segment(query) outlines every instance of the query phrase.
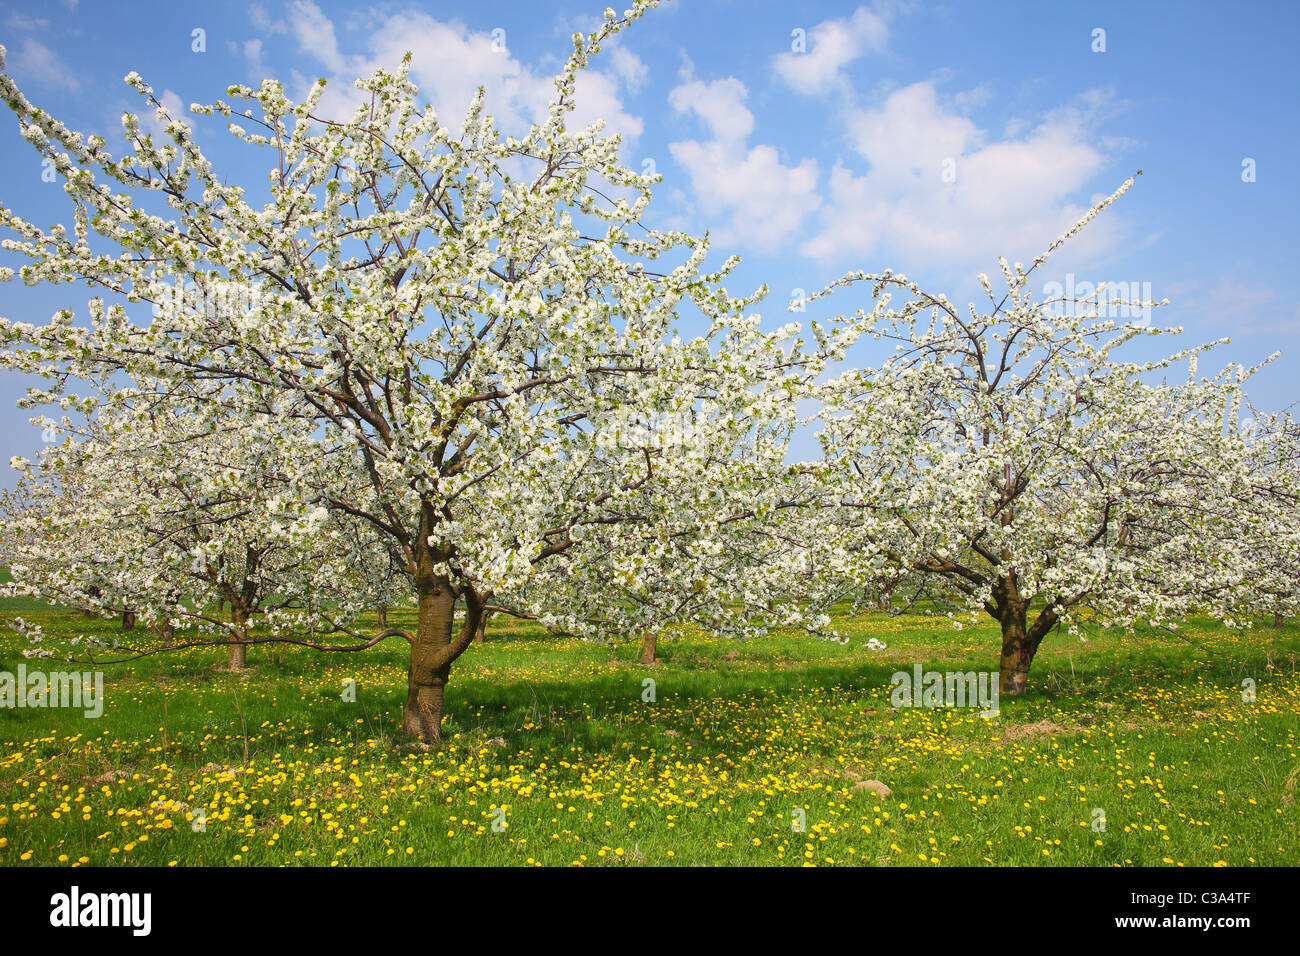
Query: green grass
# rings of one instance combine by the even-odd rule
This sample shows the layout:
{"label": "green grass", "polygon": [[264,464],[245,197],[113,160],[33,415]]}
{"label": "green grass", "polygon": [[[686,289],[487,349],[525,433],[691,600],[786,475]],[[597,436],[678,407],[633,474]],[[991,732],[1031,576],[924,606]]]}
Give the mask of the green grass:
{"label": "green grass", "polygon": [[[556,638],[523,623],[495,621],[487,644],[472,647],[453,670],[443,748],[421,753],[396,739],[405,691],[405,644],[399,641],[356,655],[256,647],[243,677],[222,671],[222,650],[187,651],[105,668],[106,708],[99,720],[59,708],[0,710],[0,865],[530,864],[1229,865],[1299,864],[1300,630],[1292,626],[1233,633],[1199,620],[1178,633],[1049,638],[1031,672],[1031,692],[987,721],[974,710],[890,708],[890,674],[918,662],[933,670],[994,668],[997,636],[989,625],[955,631],[923,615],[870,615],[840,622],[851,640],[844,646],[785,634],[742,644],[692,633],[660,641],[660,666],[636,664],[638,649]],[[20,613],[53,634],[119,628],[62,610],[0,602],[0,618]],[[0,638],[0,670],[16,671],[22,643],[10,631]],[[882,780],[893,792],[882,798],[855,783]],[[1256,700],[1242,701],[1241,681],[1257,681]],[[357,681],[356,703],[341,699],[346,679]],[[656,702],[642,701],[644,679],[655,680]],[[1091,828],[1098,807],[1106,814],[1104,833]],[[889,644],[884,652],[865,648],[872,635]]]}

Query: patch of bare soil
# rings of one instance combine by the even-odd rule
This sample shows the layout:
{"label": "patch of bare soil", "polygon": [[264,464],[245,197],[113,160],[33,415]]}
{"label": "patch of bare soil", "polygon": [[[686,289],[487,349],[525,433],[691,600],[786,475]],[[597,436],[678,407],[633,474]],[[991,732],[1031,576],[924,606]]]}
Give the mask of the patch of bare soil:
{"label": "patch of bare soil", "polygon": [[1003,741],[1011,741],[1051,736],[1052,737],[1081,732],[1079,728],[1068,728],[1045,719],[1034,723],[1014,725],[1006,727],[1002,734]]}
{"label": "patch of bare soil", "polygon": [[125,770],[112,769],[92,778],[90,782],[97,784],[108,784],[117,782],[119,780],[126,779],[129,775]]}

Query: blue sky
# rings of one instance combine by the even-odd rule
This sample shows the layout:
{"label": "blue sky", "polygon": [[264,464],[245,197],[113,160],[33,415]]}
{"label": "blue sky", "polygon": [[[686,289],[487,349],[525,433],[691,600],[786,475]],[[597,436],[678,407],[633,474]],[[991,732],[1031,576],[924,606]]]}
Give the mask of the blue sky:
{"label": "blue sky", "polygon": [[[762,0],[674,0],[650,14],[599,55],[579,91],[580,118],[601,118],[624,136],[625,162],[662,173],[649,223],[712,233],[717,260],[736,252],[745,260],[730,286],[735,293],[770,284],[762,312],[771,326],[790,320],[784,306],[796,289],[811,293],[850,269],[896,269],[961,302],[976,297],[975,273],[997,274],[996,256],[1028,262],[1098,197],[1143,168],[1136,187],[1047,265],[1035,287],[1049,281],[1148,283],[1153,297],[1172,300],[1154,322],[1186,327],[1188,341],[1232,336],[1219,361],[1251,364],[1280,349],[1284,356],[1253,380],[1255,404],[1274,411],[1300,399],[1294,368],[1300,349],[1300,67],[1294,54],[1300,5],[1289,3],[787,3]],[[139,105],[121,78],[134,69],[172,106],[213,102],[229,85],[274,76],[293,94],[321,75],[329,79],[333,108],[345,108],[352,78],[414,52],[413,76],[446,120],[458,119],[479,84],[503,127],[519,126],[538,116],[574,30],[594,26],[602,7],[592,2],[385,2],[372,5],[305,0],[213,4],[136,3],[49,0],[0,8],[0,41],[8,50],[8,69],[32,100],[86,132],[118,135],[121,112]],[[45,226],[70,217],[61,189],[42,181],[39,163],[8,112],[0,116],[0,201]],[[63,306],[83,314],[88,293],[75,285],[33,290],[0,285],[0,315],[39,322]],[[36,449],[40,434],[13,405],[26,383],[0,372],[0,461]],[[234,181],[253,184],[265,175],[212,118],[202,120],[198,136],[206,152]],[[850,291],[810,306],[808,318],[861,304]]]}

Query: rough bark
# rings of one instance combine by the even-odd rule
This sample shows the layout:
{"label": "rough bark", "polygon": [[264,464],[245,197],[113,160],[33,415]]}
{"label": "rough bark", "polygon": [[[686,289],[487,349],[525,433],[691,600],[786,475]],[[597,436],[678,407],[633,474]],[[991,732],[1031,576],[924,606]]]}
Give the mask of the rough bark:
{"label": "rough bark", "polygon": [[1035,655],[1044,637],[1058,619],[1059,613],[1050,607],[1041,611],[1031,625],[1028,621],[1029,600],[1020,594],[1014,575],[997,578],[993,587],[992,602],[986,607],[990,614],[999,621],[1002,633],[1002,645],[999,663],[1000,675],[1000,696],[1019,696],[1025,693],[1028,673]]}
{"label": "rough bark", "polygon": [[1019,696],[1025,692],[1028,672],[1036,649],[1029,642],[1023,609],[1017,614],[1014,610],[1005,613],[1000,621],[1002,629],[1002,648],[1000,658],[1000,695]]}
{"label": "rough bark", "polygon": [[387,628],[387,607],[380,607],[377,611],[378,626],[381,631]]}
{"label": "rough bark", "polygon": [[248,615],[242,607],[236,603],[232,605],[232,621],[235,625],[236,643],[229,644],[228,667],[230,671],[239,671],[247,668],[247,645],[241,642],[247,635],[246,627]]}
{"label": "rough bark", "polygon": [[656,653],[657,647],[657,632],[647,632],[643,637],[640,659],[640,663],[644,665],[653,665],[657,663]]}
{"label": "rough bark", "polygon": [[124,610],[122,616],[122,622],[121,626],[123,631],[129,631],[134,629],[136,622],[136,615],[134,611],[130,610]]}
{"label": "rough bark", "polygon": [[457,594],[450,577],[434,570],[445,558],[426,544],[435,529],[437,518],[431,506],[425,505],[415,546],[414,581],[418,603],[417,629],[411,646],[408,676],[408,693],[403,716],[403,729],[407,734],[422,738],[426,744],[440,743],[445,688],[449,679],[451,665],[470,644],[478,630],[482,614],[482,605],[476,592],[467,585],[460,590],[465,599],[465,619],[459,632],[453,638],[453,631]]}
{"label": "rough bark", "polygon": [[422,737],[427,743],[441,740],[441,723],[444,707],[444,689],[449,678],[450,662],[441,663],[442,653],[451,643],[456,599],[449,580],[442,576],[423,579],[417,574],[418,617],[415,639],[412,643],[408,676],[408,695],[404,711],[404,731],[413,736]]}

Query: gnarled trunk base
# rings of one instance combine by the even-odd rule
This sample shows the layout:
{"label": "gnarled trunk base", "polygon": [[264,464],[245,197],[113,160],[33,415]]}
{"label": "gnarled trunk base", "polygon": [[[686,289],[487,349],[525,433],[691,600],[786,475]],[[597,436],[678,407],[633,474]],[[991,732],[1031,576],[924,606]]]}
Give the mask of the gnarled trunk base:
{"label": "gnarled trunk base", "polygon": [[999,695],[1015,697],[1025,693],[1028,673],[1036,650],[1027,639],[1023,625],[1017,627],[1014,623],[1009,627],[1004,623],[1002,649],[1000,657],[1000,670]]}
{"label": "gnarled trunk base", "polygon": [[411,569],[418,601],[418,617],[416,631],[411,643],[407,698],[404,706],[403,729],[408,734],[422,738],[427,745],[441,741],[441,725],[445,707],[444,694],[452,664],[473,641],[483,617],[483,601],[468,581],[462,584],[459,594],[465,601],[465,620],[454,640],[452,634],[458,593],[447,574],[439,569],[448,557],[428,545],[441,517],[433,505],[427,502],[422,505],[420,523]]}
{"label": "gnarled trunk base", "polygon": [[1029,601],[1018,594],[1014,579],[1000,579],[994,590],[995,603],[989,610],[1001,625],[1002,643],[999,664],[999,694],[1011,697],[1022,696],[1026,692],[1028,672],[1043,638],[1058,619],[1057,611],[1049,607],[1040,612],[1030,627],[1028,623]]}
{"label": "gnarled trunk base", "polygon": [[404,708],[403,729],[406,734],[423,739],[427,743],[441,742],[441,724],[444,711],[445,693],[445,680],[438,682],[409,686],[407,700]]}
{"label": "gnarled trunk base", "polygon": [[441,725],[444,712],[444,690],[450,674],[450,663],[440,665],[438,660],[447,653],[451,641],[456,599],[449,580],[417,574],[418,618],[415,638],[412,642],[408,675],[408,693],[403,716],[403,729],[407,734],[422,738],[426,744],[441,741]]}
{"label": "gnarled trunk base", "polygon": [[228,657],[228,669],[232,671],[244,671],[247,667],[247,645],[241,642],[248,636],[247,625],[249,613],[242,604],[236,604],[232,602],[232,621],[236,638],[240,643],[229,644]]}

